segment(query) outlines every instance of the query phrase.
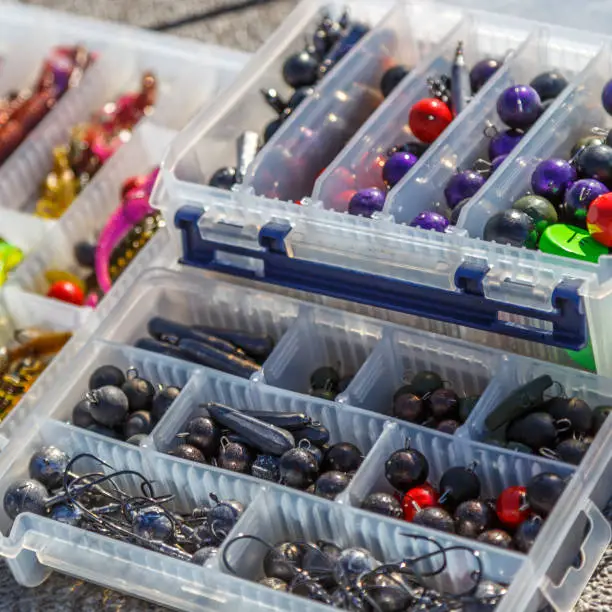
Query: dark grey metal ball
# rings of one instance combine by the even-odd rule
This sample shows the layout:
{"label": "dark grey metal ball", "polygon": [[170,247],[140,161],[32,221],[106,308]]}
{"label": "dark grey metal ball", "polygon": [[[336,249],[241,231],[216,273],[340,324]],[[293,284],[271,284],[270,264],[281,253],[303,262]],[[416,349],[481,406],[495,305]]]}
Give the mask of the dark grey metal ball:
{"label": "dark grey metal ball", "polygon": [[380,564],[367,549],[352,547],[343,550],[338,557],[335,563],[334,574],[338,582],[347,581],[352,582],[364,573],[372,571],[377,568]]}
{"label": "dark grey metal ball", "polygon": [[48,489],[55,489],[62,485],[64,475],[70,459],[66,453],[54,446],[47,446],[40,449],[32,455],[29,465],[29,474],[31,478],[38,481]]}
{"label": "dark grey metal ball", "polygon": [[271,455],[258,455],[258,456],[251,466],[251,474],[256,477],[273,482],[278,482],[280,476],[279,465],[279,459]]}
{"label": "dark grey metal ball", "polygon": [[203,566],[210,560],[217,556],[219,549],[213,546],[206,546],[201,548],[195,552],[191,559],[192,563]]}
{"label": "dark grey metal ball", "polygon": [[16,481],[9,486],[5,493],[3,503],[4,509],[8,516],[13,520],[20,514],[26,512],[30,512],[41,516],[47,514],[46,501],[48,497],[48,492],[42,483],[36,480],[28,479]]}
{"label": "dark grey metal ball", "polygon": [[148,540],[164,542],[170,540],[174,532],[174,524],[161,507],[157,506],[150,506],[145,508],[139,508],[133,511],[131,515],[132,531],[135,535],[142,537]]}
{"label": "dark grey metal ball", "polygon": [[62,503],[53,506],[50,512],[50,518],[62,523],[74,526],[78,526],[83,518],[83,511],[77,506],[71,503],[68,502]]}

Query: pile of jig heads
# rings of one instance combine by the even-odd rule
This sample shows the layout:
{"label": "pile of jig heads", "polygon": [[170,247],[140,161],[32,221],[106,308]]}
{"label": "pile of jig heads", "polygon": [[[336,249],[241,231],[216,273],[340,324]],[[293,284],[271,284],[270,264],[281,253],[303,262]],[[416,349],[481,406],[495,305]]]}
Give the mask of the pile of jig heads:
{"label": "pile of jig heads", "polygon": [[[421,611],[452,612],[456,611],[485,612],[493,611],[508,590],[505,585],[485,579],[482,561],[477,551],[465,546],[443,546],[433,538],[403,533],[401,535],[426,546],[428,552],[391,563],[383,563],[364,547],[341,547],[330,541],[285,541],[272,545],[255,535],[241,534],[226,543],[222,557],[225,566],[234,576],[239,574],[232,565],[230,551],[237,542],[257,543],[267,549],[263,561],[263,577],[258,582],[277,591],[286,592],[330,605],[340,609],[363,612],[414,612]],[[454,575],[460,563],[462,567],[461,592],[448,592],[439,586],[452,570]]]}
{"label": "pile of jig heads", "polygon": [[[58,447],[46,446],[33,453],[29,463],[29,478],[13,482],[6,490],[3,501],[5,513],[14,521],[20,513],[29,512],[96,533],[138,545],[151,550],[203,566],[216,555],[220,545],[233,528],[246,508],[241,502],[234,500],[222,500],[211,492],[212,503],[198,505],[187,512],[179,512],[168,506],[175,496],[171,494],[157,494],[152,481],[136,470],[118,470],[93,455],[86,453],[75,455],[72,459]],[[86,459],[89,464],[104,467],[105,471],[75,471],[74,466]],[[138,492],[127,491],[119,485],[119,480],[128,478],[140,484]]]}

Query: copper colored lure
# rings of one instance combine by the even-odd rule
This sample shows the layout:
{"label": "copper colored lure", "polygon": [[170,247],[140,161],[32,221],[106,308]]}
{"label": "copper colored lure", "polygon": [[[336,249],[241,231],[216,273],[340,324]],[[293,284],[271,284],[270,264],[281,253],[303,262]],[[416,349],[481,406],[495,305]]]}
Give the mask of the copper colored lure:
{"label": "copper colored lure", "polygon": [[94,59],[82,46],[75,47],[58,47],[53,50],[45,62],[40,75],[31,91],[13,92],[0,102],[0,165],[7,159],[54,106],[64,93],[79,83],[84,71]]}
{"label": "copper colored lure", "polygon": [[142,118],[151,114],[157,97],[157,83],[153,74],[147,71],[142,78],[139,91],[122,95],[116,101],[105,104],[99,111],[93,114],[88,122],[75,126],[72,130],[70,142],[53,150],[54,164],[41,189],[41,196],[36,209],[37,215],[48,218],[59,218],[107,160],[115,153],[120,146],[129,140],[133,129]]}
{"label": "copper colored lure", "polygon": [[16,361],[12,363],[8,371],[4,374],[0,380],[0,420],[4,419],[10,411],[14,408],[21,398],[29,389],[45,368],[47,364],[45,360],[36,359],[31,357],[27,357]]}
{"label": "copper colored lure", "polygon": [[72,336],[71,332],[49,332],[45,334],[32,337],[25,343],[19,344],[12,348],[5,349],[7,361],[10,362],[27,357],[45,355],[58,352]]}

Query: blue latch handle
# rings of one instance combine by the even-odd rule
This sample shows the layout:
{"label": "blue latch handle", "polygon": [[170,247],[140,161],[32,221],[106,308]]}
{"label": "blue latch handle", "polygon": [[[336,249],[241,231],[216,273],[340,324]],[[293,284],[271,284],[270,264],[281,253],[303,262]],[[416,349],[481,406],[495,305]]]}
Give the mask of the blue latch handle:
{"label": "blue latch handle", "polygon": [[[578,293],[582,280],[565,280],[559,283],[552,293],[552,310],[546,311],[490,299],[484,294],[484,280],[490,268],[485,264],[464,263],[457,270],[455,276],[456,291],[434,288],[411,282],[293,257],[286,251],[285,240],[292,227],[284,223],[267,223],[259,232],[259,249],[225,243],[202,237],[198,223],[203,211],[198,207],[185,206],[176,211],[175,224],[182,234],[183,248],[182,263],[283,286],[438,320],[567,349],[580,350],[586,346],[588,338],[587,325],[583,299]],[[220,253],[259,260],[261,266],[242,267],[233,263],[231,257],[219,257]],[[536,325],[522,324],[506,320],[508,314],[536,320]],[[537,322],[549,322],[546,326],[537,326]]]}

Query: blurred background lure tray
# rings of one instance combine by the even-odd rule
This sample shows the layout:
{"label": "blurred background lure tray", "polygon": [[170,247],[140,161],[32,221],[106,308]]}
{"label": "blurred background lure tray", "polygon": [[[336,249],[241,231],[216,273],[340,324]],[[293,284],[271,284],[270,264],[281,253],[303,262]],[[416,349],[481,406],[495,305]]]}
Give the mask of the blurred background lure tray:
{"label": "blurred background lure tray", "polygon": [[[589,3],[579,16],[565,2],[551,15],[539,5],[416,0],[302,1],[255,55],[7,2],[0,11],[0,430],[1,554],[19,584],[37,587],[55,570],[173,608],[185,610],[324,610],[325,598],[303,598],[260,583],[267,568],[255,538],[270,542],[337,539],[340,548],[365,547],[386,564],[421,553],[418,537],[477,551],[484,579],[505,585],[496,611],[572,610],[612,540],[608,503],[612,497],[612,351],[607,321],[612,291],[612,259],[607,248],[563,224],[537,229],[540,251],[488,241],[489,222],[534,192],[533,176],[543,159],[574,160],[580,138],[607,137],[612,121],[599,99],[612,75],[612,41],[603,30],[601,9]],[[11,513],[14,483],[27,478],[32,456],[51,445],[71,456],[94,455],[105,475],[131,469],[166,487],[177,517],[215,497],[239,500],[241,511],[214,555],[199,565],[182,557],[32,512]],[[433,479],[460,465],[476,472],[489,499],[543,475],[565,482],[561,496],[527,550],[510,549],[366,511],[368,496],[393,493],[381,466],[407,445],[427,458]],[[323,431],[333,443],[347,442],[363,453],[341,492],[323,498],[223,466],[180,447],[193,418],[214,416],[239,428],[243,419],[258,431],[264,449],[287,443],[256,419],[303,418],[312,440]],[[75,407],[102,399],[91,379],[106,364],[130,380],[141,378],[168,401],[159,413],[140,422],[89,420]],[[504,92],[558,70],[563,83],[525,128],[515,128],[499,101]],[[435,372],[463,406],[448,420],[410,386],[420,372]],[[588,423],[566,446],[556,434],[555,398],[575,398]],[[554,429],[543,450],[510,431],[530,411]],[[446,589],[462,583],[462,562],[448,559]],[[460,68],[480,62],[484,76],[478,83]],[[413,396],[433,413],[412,418]],[[471,185],[448,186],[472,167]],[[400,531],[409,531],[415,542],[401,546]],[[230,426],[228,444],[245,442]],[[496,162],[495,147],[509,147]]]}

